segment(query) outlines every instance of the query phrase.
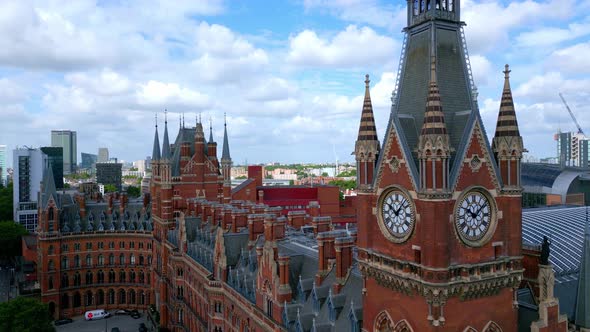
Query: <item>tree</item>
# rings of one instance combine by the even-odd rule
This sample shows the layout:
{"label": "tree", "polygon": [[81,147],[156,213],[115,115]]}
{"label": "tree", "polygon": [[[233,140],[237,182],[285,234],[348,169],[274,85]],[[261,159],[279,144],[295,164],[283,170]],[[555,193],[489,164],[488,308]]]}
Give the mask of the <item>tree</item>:
{"label": "tree", "polygon": [[322,172],[321,176],[323,177],[327,177],[330,175],[326,172]]}
{"label": "tree", "polygon": [[352,169],[352,170],[341,172],[341,173],[336,176],[338,177],[352,177],[357,175],[356,169]]}
{"label": "tree", "polygon": [[21,251],[22,247],[21,242],[21,237],[28,234],[27,230],[23,226],[12,221],[2,221],[0,224],[0,248],[3,248],[0,251],[0,258],[10,258],[21,255]]}
{"label": "tree", "polygon": [[110,193],[115,192],[117,191],[117,187],[115,185],[111,184],[106,184],[104,187],[105,194],[106,193]]}
{"label": "tree", "polygon": [[247,179],[247,176],[245,175],[240,175],[242,176],[237,176],[236,179]]}
{"label": "tree", "polygon": [[129,186],[127,189],[127,194],[131,197],[139,197],[141,194],[140,188],[135,186]]}
{"label": "tree", "polygon": [[13,186],[12,182],[5,187],[0,188],[0,220],[13,220]]}
{"label": "tree", "polygon": [[49,313],[48,305],[37,299],[25,297],[17,297],[16,299],[0,304],[0,331],[36,332],[55,331],[55,329],[52,325],[52,319]]}
{"label": "tree", "polygon": [[347,189],[352,189],[356,188],[356,180],[334,180],[327,183],[330,185],[334,185],[339,186],[341,191],[345,191]]}

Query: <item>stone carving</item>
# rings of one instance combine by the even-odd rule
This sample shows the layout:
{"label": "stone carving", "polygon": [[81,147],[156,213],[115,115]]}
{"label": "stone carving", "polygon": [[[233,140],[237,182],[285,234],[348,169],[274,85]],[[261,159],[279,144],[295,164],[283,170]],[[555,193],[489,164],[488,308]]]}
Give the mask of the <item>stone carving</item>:
{"label": "stone carving", "polygon": [[544,236],[542,246],[541,244],[541,249],[540,264],[543,265],[549,265],[550,247],[551,243],[552,242],[548,240],[547,236]]}

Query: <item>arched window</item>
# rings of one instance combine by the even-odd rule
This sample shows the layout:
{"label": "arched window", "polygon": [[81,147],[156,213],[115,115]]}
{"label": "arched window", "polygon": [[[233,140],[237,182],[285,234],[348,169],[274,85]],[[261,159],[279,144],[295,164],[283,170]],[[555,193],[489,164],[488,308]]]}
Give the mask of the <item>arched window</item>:
{"label": "arched window", "polygon": [[119,291],[119,302],[117,303],[121,304],[125,304],[126,302],[126,295],[125,290],[121,289]]}
{"label": "arched window", "polygon": [[99,270],[97,274],[97,283],[100,284],[104,283],[104,272],[101,270]]}
{"label": "arched window", "polygon": [[135,304],[136,302],[136,296],[135,289],[134,291],[133,289],[129,291],[129,304]]}
{"label": "arched window", "polygon": [[124,265],[125,263],[125,258],[124,254],[120,254],[119,259],[119,263],[120,265]]}
{"label": "arched window", "polygon": [[54,287],[53,281],[53,277],[51,276],[49,276],[48,280],[48,284],[47,286],[49,287],[46,287],[50,290],[52,290]]}
{"label": "arched window", "polygon": [[135,256],[136,255],[132,254],[130,256],[130,263],[131,265],[135,265]]}
{"label": "arched window", "polygon": [[104,292],[103,290],[99,290],[97,293],[97,305],[103,305],[104,303],[105,298],[104,297]]}
{"label": "arched window", "polygon": [[141,291],[139,297],[139,303],[140,305],[144,305],[146,304],[146,300],[144,291]]}
{"label": "arched window", "polygon": [[145,272],[141,271],[139,273],[139,278],[138,282],[142,284],[143,282],[144,284],[145,278],[144,273]]}
{"label": "arched window", "polygon": [[109,289],[108,294],[108,304],[115,304],[115,293],[113,289]]}
{"label": "arched window", "polygon": [[80,259],[79,255],[75,255],[74,260],[74,266],[75,268],[79,268],[80,266]]}
{"label": "arched window", "polygon": [[73,298],[73,307],[75,308],[80,307],[81,303],[81,296],[79,292],[75,292]]}
{"label": "arched window", "polygon": [[78,271],[77,270],[74,276],[74,286],[80,286],[81,284],[81,277]]}
{"label": "arched window", "polygon": [[135,271],[131,270],[129,274],[129,282],[131,283],[135,283],[136,275]]}
{"label": "arched window", "polygon": [[61,264],[61,268],[63,269],[67,269],[69,268],[68,263],[68,259],[65,255],[63,258],[62,256]]}
{"label": "arched window", "polygon": [[60,306],[62,309],[66,309],[69,308],[69,295],[64,293],[61,297]]}
{"label": "arched window", "polygon": [[151,265],[152,263],[152,256],[150,255],[148,255],[147,262],[148,265]]}
{"label": "arched window", "polygon": [[61,286],[62,288],[66,288],[69,287],[69,279],[67,274],[65,272],[62,276],[61,281]]}
{"label": "arched window", "polygon": [[87,267],[91,267],[92,265],[92,258],[90,254],[89,253],[86,257],[86,265]]}
{"label": "arched window", "polygon": [[93,302],[93,295],[91,291],[87,291],[85,295],[85,305],[87,306],[91,306]]}
{"label": "arched window", "polygon": [[98,257],[98,264],[99,266],[103,266],[104,264],[104,257],[101,253]]}
{"label": "arched window", "polygon": [[109,265],[114,265],[115,263],[115,259],[114,254],[111,253],[109,256]]}
{"label": "arched window", "polygon": [[87,271],[86,276],[86,285],[89,285],[93,283],[93,275],[91,271]]}
{"label": "arched window", "polygon": [[54,253],[54,246],[52,245],[51,244],[48,248],[48,255],[53,255]]}
{"label": "arched window", "polygon": [[48,263],[48,270],[50,271],[54,271],[55,269],[55,268],[53,260],[49,260]]}
{"label": "arched window", "polygon": [[53,207],[51,207],[50,209],[49,207],[48,214],[48,221],[54,221],[55,219],[55,212]]}
{"label": "arched window", "polygon": [[115,274],[114,270],[111,269],[109,272],[109,283],[114,283],[115,281]]}
{"label": "arched window", "polygon": [[125,283],[126,279],[126,274],[124,270],[121,270],[119,274],[119,282],[121,283]]}
{"label": "arched window", "polygon": [[141,255],[139,257],[139,265],[143,265],[144,263],[144,257],[145,256]]}

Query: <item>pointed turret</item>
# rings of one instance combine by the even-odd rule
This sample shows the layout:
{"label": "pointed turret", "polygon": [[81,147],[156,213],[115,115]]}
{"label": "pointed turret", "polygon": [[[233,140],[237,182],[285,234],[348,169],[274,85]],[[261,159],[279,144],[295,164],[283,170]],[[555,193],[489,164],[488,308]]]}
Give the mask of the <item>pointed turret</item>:
{"label": "pointed turret", "polygon": [[227,129],[227,122],[224,114],[224,134],[222,152],[222,163],[225,158],[225,160],[229,160],[231,161],[230,151],[229,147]]}
{"label": "pointed turret", "polygon": [[363,105],[357,140],[355,144],[355,150],[353,153],[357,162],[357,185],[359,189],[369,189],[372,184],[376,162],[378,158],[380,150],[380,144],[377,135],[375,122],[370,94],[370,84],[369,75],[365,75],[365,93]]}
{"label": "pointed turret", "polygon": [[153,143],[152,162],[160,159],[161,158],[160,147],[158,129],[157,120],[157,116],[156,114],[155,134]]}
{"label": "pointed turret", "polygon": [[167,111],[165,111],[165,129],[164,133],[163,142],[162,152],[161,159],[166,160],[170,160],[171,157],[170,148],[169,138],[167,124]]}
{"label": "pointed turret", "polygon": [[55,200],[57,200],[57,193],[51,163],[48,163],[48,167],[44,171],[42,182],[42,204],[40,208],[45,209],[51,196]]}
{"label": "pointed turret", "polygon": [[224,114],[224,135],[222,151],[221,164],[223,179],[223,196],[224,202],[228,203],[231,199],[231,172],[232,162],[230,154],[227,130],[227,121]]}
{"label": "pointed turret", "polygon": [[576,305],[575,324],[578,327],[586,329],[590,329],[590,224],[588,220],[588,214],[586,214],[586,218],[585,237],[583,247],[582,257],[579,276],[578,279],[578,285]]}
{"label": "pointed turret", "polygon": [[436,75],[436,59],[433,55],[431,59],[430,80],[425,112],[417,149],[419,162],[421,188],[428,190],[437,190],[446,189],[448,186],[449,161],[452,150],[450,146],[449,137],[445,123],[445,118],[442,107],[441,98]]}
{"label": "pointed turret", "polygon": [[210,134],[209,139],[207,143],[207,153],[210,158],[214,163],[217,158],[217,143],[214,141],[212,129],[212,121],[210,118]]}
{"label": "pointed turret", "polygon": [[210,120],[210,130],[209,143],[214,143],[213,135],[212,130],[212,123]]}
{"label": "pointed turret", "polygon": [[504,71],[505,79],[500,107],[495,134],[492,143],[492,149],[499,167],[502,180],[504,186],[520,187],[520,163],[522,158],[522,154],[526,151],[523,146],[522,138],[520,135],[512,96],[509,78],[509,65],[507,64]]}

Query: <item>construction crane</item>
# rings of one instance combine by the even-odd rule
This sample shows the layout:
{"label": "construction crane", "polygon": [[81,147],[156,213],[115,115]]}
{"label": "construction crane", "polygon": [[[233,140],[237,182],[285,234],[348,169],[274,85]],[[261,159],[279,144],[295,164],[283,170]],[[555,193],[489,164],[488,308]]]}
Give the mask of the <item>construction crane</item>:
{"label": "construction crane", "polygon": [[559,95],[564,104],[570,115],[577,127],[579,135],[580,134],[585,135],[582,129],[574,115],[567,103],[562,94],[560,92]]}

